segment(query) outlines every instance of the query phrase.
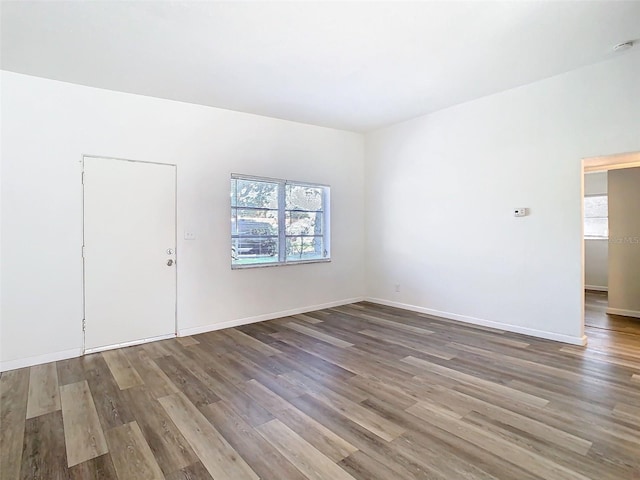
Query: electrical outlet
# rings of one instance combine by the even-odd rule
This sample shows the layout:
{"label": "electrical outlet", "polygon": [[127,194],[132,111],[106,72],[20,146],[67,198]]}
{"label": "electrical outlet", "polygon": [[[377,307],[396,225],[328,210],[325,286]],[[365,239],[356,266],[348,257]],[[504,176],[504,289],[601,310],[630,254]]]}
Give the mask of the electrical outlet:
{"label": "electrical outlet", "polygon": [[196,238],[196,234],[193,232],[189,231],[185,231],[184,234],[184,239],[187,240],[195,240]]}
{"label": "electrical outlet", "polygon": [[400,284],[395,284],[395,292],[399,293],[400,291]]}

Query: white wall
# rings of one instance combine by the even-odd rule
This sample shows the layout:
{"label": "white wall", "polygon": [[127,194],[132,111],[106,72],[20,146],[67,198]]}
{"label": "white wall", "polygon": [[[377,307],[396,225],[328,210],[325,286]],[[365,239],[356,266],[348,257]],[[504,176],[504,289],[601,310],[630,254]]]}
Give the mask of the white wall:
{"label": "white wall", "polygon": [[[585,256],[585,288],[606,291],[608,288],[608,239],[600,239],[588,238],[584,240]],[[584,180],[584,195],[607,195],[607,171],[597,172],[585,173]]]}
{"label": "white wall", "polygon": [[610,281],[607,312],[612,313],[632,316],[640,318],[640,167],[617,170],[611,170],[608,177],[609,199],[609,225],[610,229],[609,266]]}
{"label": "white wall", "polygon": [[[608,61],[401,123],[366,135],[367,281],[368,295],[378,301],[468,321],[578,343],[583,339],[582,307],[583,287],[581,222],[582,182],[581,158],[640,149],[640,52],[633,52]],[[513,207],[530,207],[530,216],[520,218],[512,217]],[[400,284],[400,292],[395,293],[394,284]]]}
{"label": "white wall", "polygon": [[597,239],[589,238],[584,240],[585,256],[585,289],[604,291],[608,291],[608,239]]}
{"label": "white wall", "polygon": [[[79,354],[81,347],[82,292],[81,155],[85,154],[178,164],[178,328],[188,333],[256,317],[263,318],[291,310],[305,310],[320,305],[343,302],[364,296],[363,240],[364,236],[363,203],[364,176],[363,137],[358,134],[200,106],[85,87],[11,73],[2,72],[2,365],[4,369]],[[231,271],[230,267],[229,210],[229,178],[231,172],[323,183],[332,186],[332,263]],[[182,241],[185,228],[197,233],[196,241]]]}

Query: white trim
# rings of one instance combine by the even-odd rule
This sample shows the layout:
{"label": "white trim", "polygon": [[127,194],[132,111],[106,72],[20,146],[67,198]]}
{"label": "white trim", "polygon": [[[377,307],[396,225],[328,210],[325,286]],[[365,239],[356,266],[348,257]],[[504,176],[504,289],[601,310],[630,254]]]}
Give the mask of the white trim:
{"label": "white trim", "polygon": [[234,173],[232,171],[231,175],[231,179],[236,179],[250,181],[256,181],[270,183],[277,183],[292,184],[311,187],[330,187],[330,185],[300,181],[279,178],[250,175]]}
{"label": "white trim", "polygon": [[638,318],[640,318],[640,311],[632,310],[621,309],[608,307],[606,310],[606,314],[611,314],[631,317]]}
{"label": "white trim", "polygon": [[110,160],[124,161],[138,163],[157,164],[155,165],[170,166],[177,167],[177,164],[171,163],[157,162],[142,160],[122,158],[121,157],[107,156],[87,154],[83,154],[82,157],[87,158]]}
{"label": "white trim", "polygon": [[104,346],[97,347],[85,349],[84,354],[96,353],[99,352],[109,350],[137,345],[176,337],[176,333],[173,333],[164,335],[126,342]]}
{"label": "white trim", "polygon": [[473,324],[526,335],[570,344],[583,346],[587,344],[587,336],[578,337],[517,326],[463,315],[426,308],[377,298],[366,298],[366,301],[379,304],[430,315],[441,317],[466,323]]}
{"label": "white trim", "polygon": [[82,350],[79,348],[41,355],[40,355],[2,362],[0,362],[0,371],[3,372],[36,365],[78,357],[82,355]]}
{"label": "white trim", "polygon": [[628,152],[624,153],[586,158],[582,159],[583,168],[585,173],[599,171],[606,171],[615,169],[628,168],[636,166],[640,166],[640,152]]}
{"label": "white trim", "polygon": [[261,315],[233,320],[217,323],[183,329],[179,329],[178,334],[179,337],[194,335],[243,325],[295,315],[359,302],[366,299],[363,297],[355,297],[317,305],[304,307]]}
{"label": "white trim", "polygon": [[585,285],[585,290],[589,290],[598,291],[608,292],[608,287],[606,286],[599,286],[589,285]]}
{"label": "white trim", "polygon": [[317,263],[329,263],[333,260],[325,257],[320,259],[313,259],[297,261],[272,262],[268,263],[244,264],[231,264],[231,270],[238,270],[258,268],[279,267],[286,266],[299,265]]}

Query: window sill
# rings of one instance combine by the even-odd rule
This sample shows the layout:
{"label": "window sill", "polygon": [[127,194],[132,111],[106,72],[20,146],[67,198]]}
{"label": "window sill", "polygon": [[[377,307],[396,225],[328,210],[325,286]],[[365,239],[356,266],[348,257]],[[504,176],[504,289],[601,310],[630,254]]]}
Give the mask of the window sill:
{"label": "window sill", "polygon": [[236,265],[232,264],[231,267],[232,270],[239,270],[260,268],[277,267],[289,266],[305,264],[324,263],[331,263],[331,258],[325,258],[327,259],[307,260],[299,261],[279,262],[256,264]]}

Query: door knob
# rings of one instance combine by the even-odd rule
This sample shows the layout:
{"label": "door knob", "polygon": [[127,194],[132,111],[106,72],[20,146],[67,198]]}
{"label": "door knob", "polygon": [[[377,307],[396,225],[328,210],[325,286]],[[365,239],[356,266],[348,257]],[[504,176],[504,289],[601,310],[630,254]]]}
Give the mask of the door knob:
{"label": "door knob", "polygon": [[173,259],[169,259],[167,262],[168,267],[169,266],[172,266],[174,262],[174,260]]}

